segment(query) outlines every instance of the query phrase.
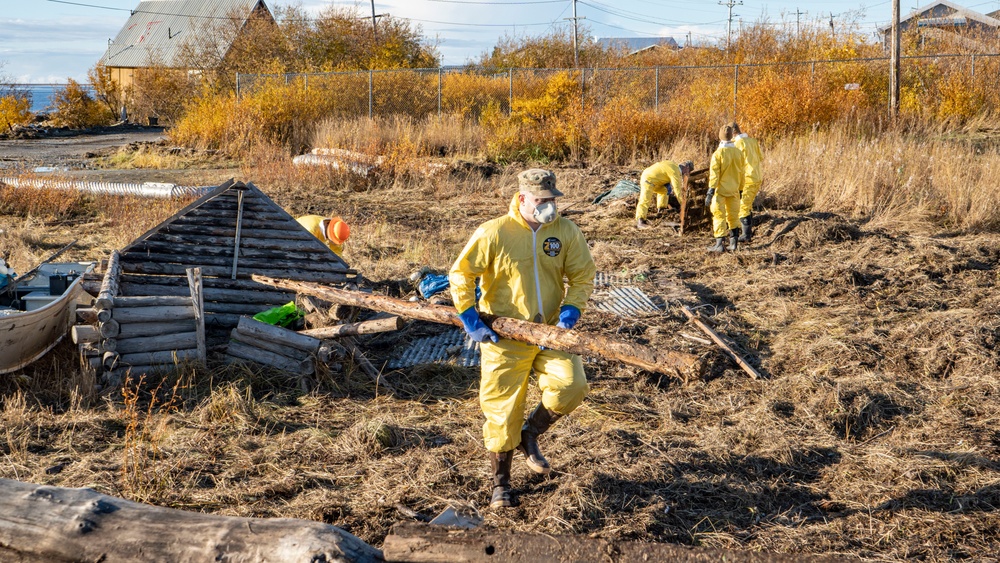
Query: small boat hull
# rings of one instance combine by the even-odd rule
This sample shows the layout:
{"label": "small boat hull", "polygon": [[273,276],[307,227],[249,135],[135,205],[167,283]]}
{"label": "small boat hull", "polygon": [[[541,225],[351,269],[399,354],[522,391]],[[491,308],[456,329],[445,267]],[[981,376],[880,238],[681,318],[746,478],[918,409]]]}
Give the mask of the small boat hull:
{"label": "small boat hull", "polygon": [[[0,374],[12,372],[22,368],[40,358],[57,345],[65,336],[75,322],[76,308],[83,294],[81,276],[72,281],[61,294],[48,298],[38,295],[41,301],[35,309],[21,311],[5,311],[0,314]],[[94,267],[91,263],[70,263],[68,264],[52,264],[51,267],[76,267],[78,272],[88,271]],[[45,277],[43,281],[47,282],[49,278]]]}

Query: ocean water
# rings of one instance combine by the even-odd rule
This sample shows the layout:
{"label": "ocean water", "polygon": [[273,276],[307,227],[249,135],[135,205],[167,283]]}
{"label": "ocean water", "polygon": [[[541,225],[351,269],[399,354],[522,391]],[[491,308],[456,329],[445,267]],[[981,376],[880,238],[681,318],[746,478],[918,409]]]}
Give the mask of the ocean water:
{"label": "ocean water", "polygon": [[[35,113],[49,111],[51,111],[53,104],[53,95],[66,87],[62,84],[14,84],[13,87],[19,91],[27,91],[31,96],[31,111]],[[87,84],[82,84],[89,92],[91,87]]]}

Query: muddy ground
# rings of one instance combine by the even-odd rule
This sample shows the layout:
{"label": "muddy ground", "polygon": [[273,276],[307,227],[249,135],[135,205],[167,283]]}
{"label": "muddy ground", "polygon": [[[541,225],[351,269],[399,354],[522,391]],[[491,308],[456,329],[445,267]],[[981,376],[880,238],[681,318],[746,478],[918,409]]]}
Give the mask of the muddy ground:
{"label": "muddy ground", "polygon": [[[588,201],[638,169],[578,166],[555,168],[575,219],[587,236],[600,271],[615,275],[664,304],[664,313],[628,318],[589,310],[579,329],[699,355],[702,369],[685,381],[593,357],[585,361],[592,392],[583,406],[543,437],[543,445],[556,470],[551,478],[532,477],[519,461],[513,473],[519,507],[491,512],[474,370],[441,364],[385,373],[400,394],[383,395],[359,372],[331,373],[320,390],[306,394],[274,374],[221,372],[191,377],[143,433],[130,432],[121,396],[108,396],[83,409],[45,399],[14,400],[17,384],[5,383],[0,476],[63,486],[82,486],[166,506],[240,516],[308,518],[340,526],[378,547],[393,523],[413,514],[432,517],[451,505],[476,507],[495,528],[779,553],[840,555],[861,560],[993,560],[1000,551],[1000,436],[998,283],[1000,237],[992,233],[949,233],[930,225],[904,230],[817,210],[774,209],[763,192],[756,240],[736,253],[709,257],[707,225],[679,238],[666,224],[677,216],[666,212],[647,232],[633,229],[631,200],[594,207]],[[327,191],[296,190],[293,179],[250,179],[291,212],[340,208],[354,229],[345,258],[368,277],[376,291],[404,298],[414,294],[406,275],[420,265],[444,271],[477,223],[505,212],[516,167],[455,166],[447,177],[371,186],[355,178]],[[417,336],[441,331],[435,326],[415,322],[400,332],[366,338],[361,343],[377,366]],[[718,350],[679,310],[682,303],[698,311],[763,376],[755,381]],[[21,377],[39,378],[73,371],[71,352],[54,355]]]}

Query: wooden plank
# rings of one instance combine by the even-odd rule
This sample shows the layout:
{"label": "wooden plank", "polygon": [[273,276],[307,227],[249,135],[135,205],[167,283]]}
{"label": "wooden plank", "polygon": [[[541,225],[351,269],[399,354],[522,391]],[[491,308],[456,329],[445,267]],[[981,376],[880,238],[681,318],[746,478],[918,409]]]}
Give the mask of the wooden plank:
{"label": "wooden plank", "polygon": [[[172,234],[194,234],[233,238],[235,234],[235,226],[176,225],[172,224],[164,226],[160,232]],[[243,230],[243,236],[258,239],[278,239],[312,241],[322,245],[313,235],[306,231],[263,229],[250,228]]]}
{"label": "wooden plank", "polygon": [[732,359],[747,373],[754,379],[760,379],[760,374],[732,349],[728,344],[723,341],[719,335],[706,324],[685,305],[682,305],[682,310],[687,317],[706,334]]}
{"label": "wooden plank", "polygon": [[[485,324],[502,337],[583,355],[602,357],[615,360],[653,372],[677,376],[686,381],[688,372],[698,365],[698,357],[691,354],[612,339],[600,334],[593,334],[510,318],[481,315]],[[265,275],[253,275],[254,280],[339,303],[437,323],[462,326],[454,307],[417,303],[376,295],[327,287],[312,283],[270,278]]]}
{"label": "wooden plank", "polygon": [[203,292],[202,277],[200,268],[187,269],[187,275],[189,284],[191,305],[195,313],[195,317],[197,341],[198,360],[204,365],[207,360],[207,350],[205,328]]}
{"label": "wooden plank", "polygon": [[118,289],[119,277],[122,272],[120,260],[121,256],[117,250],[112,251],[98,297],[94,301],[93,305],[97,310],[108,309],[112,307],[114,298],[118,293]]}
{"label": "wooden plank", "polygon": [[184,362],[202,361],[202,354],[200,350],[196,348],[185,349],[151,352],[139,352],[127,354],[119,354],[118,360],[121,364],[130,365],[176,365],[186,363]]}
{"label": "wooden plank", "polygon": [[[192,267],[205,266],[228,266],[231,272],[232,262],[232,256],[204,256],[196,254],[184,254],[177,253],[153,253],[133,254],[122,257],[123,267],[130,264],[140,263],[147,264],[188,264]],[[253,268],[273,268],[277,262],[289,271],[294,271],[298,270],[314,272],[348,273],[348,269],[334,261],[325,260],[323,255],[314,255],[306,259],[296,260],[289,259],[278,262],[274,259],[252,258],[241,259],[238,266],[241,270]]]}
{"label": "wooden plank", "polygon": [[190,297],[184,296],[119,296],[114,299],[114,306],[123,308],[138,307],[179,306],[191,306],[191,301]]}
{"label": "wooden plank", "polygon": [[[258,274],[270,277],[276,277],[328,284],[334,284],[357,283],[357,273],[335,273],[325,272],[291,271],[286,269],[272,268],[245,269],[241,267],[237,277],[244,279],[251,279],[254,274]],[[127,273],[177,275],[183,274],[187,268],[199,265],[138,263],[123,264],[123,271]],[[206,266],[202,268],[203,276],[221,277],[230,275],[230,268],[223,266]]]}
{"label": "wooden plank", "polygon": [[186,320],[170,321],[168,322],[160,321],[144,323],[130,323],[120,326],[117,338],[130,338],[152,336],[163,334],[182,333],[197,331],[194,318]]}
{"label": "wooden plank", "polygon": [[264,350],[275,353],[300,362],[312,357],[310,353],[300,349],[293,347],[262,339],[261,338],[240,333],[237,329],[232,329],[230,336],[231,340]]}
{"label": "wooden plank", "polygon": [[322,339],[328,339],[346,336],[351,336],[394,331],[400,329],[405,325],[405,321],[400,317],[394,316],[385,318],[366,321],[355,323],[349,323],[328,327],[299,331],[300,334],[304,334]]}
{"label": "wooden plank", "polygon": [[117,307],[112,310],[112,318],[121,324],[134,323],[143,323],[163,321],[172,321],[190,319],[195,319],[195,314],[190,304],[183,306],[129,307],[131,308]]}
{"label": "wooden plank", "polygon": [[297,375],[310,375],[315,373],[315,367],[311,358],[299,361],[250,345],[231,340],[226,352],[230,356],[268,366]]}
{"label": "wooden plank", "polygon": [[[203,278],[204,291],[203,296],[205,302],[248,304],[261,304],[265,305],[274,303],[283,304],[295,299],[295,292],[228,289],[206,287],[209,278]],[[189,288],[185,285],[138,284],[125,282],[121,284],[121,292],[126,295],[148,295],[181,296],[189,295]]]}
{"label": "wooden plank", "polygon": [[239,333],[299,349],[315,355],[321,343],[320,339],[300,334],[294,331],[254,320],[248,317],[242,317],[239,322],[237,328]]}
{"label": "wooden plank", "polygon": [[[294,252],[317,252],[323,249],[315,245],[318,241],[314,236],[310,239],[288,239],[248,237],[244,230],[241,239],[241,248]],[[214,248],[233,248],[234,240],[232,236],[225,237],[197,234],[173,234],[164,232],[156,234],[142,244],[153,243],[160,245],[191,245]]]}
{"label": "wooden plank", "polygon": [[[173,242],[151,240],[144,242],[139,246],[138,250],[152,254],[164,254],[224,257],[231,259],[233,252],[233,245],[216,245],[180,244]],[[315,247],[300,252],[286,248],[272,249],[266,249],[248,248],[243,238],[239,252],[240,260],[249,258],[290,261],[295,260],[315,260],[323,256]]]}
{"label": "wooden plank", "polygon": [[128,354],[140,352],[147,352],[166,351],[197,348],[197,335],[195,331],[183,333],[170,333],[152,336],[121,339],[116,340],[114,350],[121,354]]}

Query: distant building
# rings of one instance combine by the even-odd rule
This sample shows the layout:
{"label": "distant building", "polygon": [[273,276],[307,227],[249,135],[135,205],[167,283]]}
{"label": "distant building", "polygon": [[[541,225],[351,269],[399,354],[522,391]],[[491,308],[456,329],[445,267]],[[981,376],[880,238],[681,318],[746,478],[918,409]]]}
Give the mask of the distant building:
{"label": "distant building", "polygon": [[[970,32],[1000,34],[1000,10],[984,14],[959,6],[947,0],[940,0],[914,10],[900,20],[900,33],[916,29],[931,31],[931,35],[940,36],[946,33],[957,35],[964,35]],[[879,28],[885,45],[891,44],[892,23]]]}
{"label": "distant building", "polygon": [[[136,70],[145,68],[156,67],[180,70],[198,70],[186,68],[180,58],[183,45],[204,28],[206,22],[219,18],[236,17],[242,20],[241,31],[251,17],[263,17],[274,21],[273,16],[263,0],[149,0],[140,2],[114,40],[109,45],[99,63],[111,70],[112,78],[123,88],[133,83]],[[228,52],[237,37],[219,37],[218,42],[224,53]],[[232,29],[225,26],[217,26],[224,29]]]}
{"label": "distant building", "polygon": [[630,55],[636,54],[647,50],[659,48],[678,49],[680,48],[677,42],[671,37],[617,37],[613,38],[598,38],[596,42],[606,49],[617,49],[625,51]]}

